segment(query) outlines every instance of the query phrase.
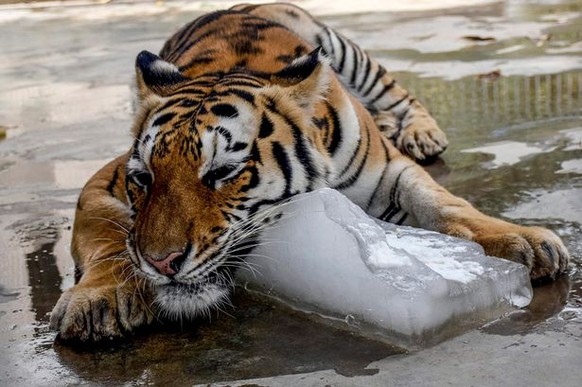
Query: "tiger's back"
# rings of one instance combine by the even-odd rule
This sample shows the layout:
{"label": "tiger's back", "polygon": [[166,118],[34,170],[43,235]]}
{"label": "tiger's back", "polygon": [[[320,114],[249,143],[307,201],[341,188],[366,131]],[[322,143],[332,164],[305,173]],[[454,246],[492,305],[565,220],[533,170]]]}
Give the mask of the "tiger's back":
{"label": "tiger's back", "polygon": [[279,23],[243,12],[230,10],[216,12],[199,18],[185,26],[167,41],[160,52],[160,57],[165,60],[176,65],[181,73],[191,78],[207,73],[227,73],[238,69],[242,69],[267,74],[274,73],[281,70],[295,59],[314,50],[313,46]]}

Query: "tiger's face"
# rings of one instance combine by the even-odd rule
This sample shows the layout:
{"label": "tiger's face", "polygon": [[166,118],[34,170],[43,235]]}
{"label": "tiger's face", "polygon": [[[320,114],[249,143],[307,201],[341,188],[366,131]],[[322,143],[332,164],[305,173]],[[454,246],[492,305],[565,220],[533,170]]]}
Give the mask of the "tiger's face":
{"label": "tiger's face", "polygon": [[296,194],[325,186],[330,162],[321,149],[321,138],[313,127],[312,116],[314,107],[326,89],[327,68],[317,49],[276,74],[252,74],[245,72],[206,75],[192,79],[186,78],[171,64],[150,53],[142,52],[137,59],[137,81],[141,109],[133,131],[135,140],[127,166],[126,189],[134,223],[127,240],[128,249],[139,274],[145,276],[156,288],[158,305],[170,315],[183,316],[193,315],[226,298],[232,285],[233,269],[240,265],[240,258],[259,231],[279,214],[274,207]]}

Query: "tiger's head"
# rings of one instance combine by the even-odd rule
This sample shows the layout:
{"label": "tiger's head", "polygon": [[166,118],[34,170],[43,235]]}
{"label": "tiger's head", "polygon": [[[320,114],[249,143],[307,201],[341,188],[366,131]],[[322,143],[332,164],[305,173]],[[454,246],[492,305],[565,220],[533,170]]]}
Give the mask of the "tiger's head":
{"label": "tiger's head", "polygon": [[146,277],[155,286],[157,305],[170,316],[192,316],[225,299],[232,285],[232,270],[239,265],[238,258],[248,246],[246,242],[277,214],[274,207],[294,195],[324,186],[330,170],[329,159],[321,150],[322,136],[313,123],[314,108],[327,92],[330,74],[329,66],[318,48],[274,74],[255,73],[243,69],[226,72],[214,72],[192,78],[180,73],[177,67],[148,52],[139,53],[136,62],[139,111],[132,131],[135,138],[126,170],[126,192],[132,215],[133,224],[127,240],[128,250],[138,273]]}

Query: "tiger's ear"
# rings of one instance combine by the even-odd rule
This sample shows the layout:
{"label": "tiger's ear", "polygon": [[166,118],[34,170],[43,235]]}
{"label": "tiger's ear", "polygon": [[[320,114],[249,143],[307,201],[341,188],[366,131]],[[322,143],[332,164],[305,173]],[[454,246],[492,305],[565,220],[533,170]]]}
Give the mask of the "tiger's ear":
{"label": "tiger's ear", "polygon": [[175,65],[165,61],[158,56],[147,51],[141,51],[136,58],[136,77],[138,96],[140,102],[150,95],[154,94],[162,97],[171,94],[179,85],[188,79],[183,76]]}
{"label": "tiger's ear", "polygon": [[323,99],[328,88],[330,77],[329,73],[331,69],[329,65],[329,59],[323,55],[321,47],[318,47],[310,53],[298,58],[282,70],[276,73],[271,75],[271,83],[284,88],[285,96],[295,100],[302,108],[310,108],[318,100]]}

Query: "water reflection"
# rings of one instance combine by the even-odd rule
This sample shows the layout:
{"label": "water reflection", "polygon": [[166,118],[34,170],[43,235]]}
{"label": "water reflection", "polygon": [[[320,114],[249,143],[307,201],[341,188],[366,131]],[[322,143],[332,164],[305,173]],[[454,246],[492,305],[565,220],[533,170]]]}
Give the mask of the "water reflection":
{"label": "water reflection", "polygon": [[488,325],[481,330],[487,333],[506,335],[523,334],[537,329],[544,330],[543,323],[563,310],[567,302],[568,296],[570,289],[570,279],[566,274],[555,281],[543,284],[534,287],[534,296],[529,306],[521,310],[515,311],[504,318]]}
{"label": "water reflection", "polygon": [[55,235],[54,241],[42,244],[33,252],[26,254],[26,262],[29,278],[29,286],[32,305],[32,309],[35,313],[37,322],[48,322],[49,314],[55,304],[60,296],[61,292],[60,288],[61,282],[61,278],[56,263],[54,252],[55,241],[59,237]]}
{"label": "water reflection", "polygon": [[[459,133],[463,139],[471,136],[474,141],[486,137],[502,137],[512,130],[519,130],[518,124],[530,123],[520,129],[529,129],[534,122],[540,123],[552,119],[578,118],[582,112],[582,71],[530,76],[503,76],[494,81],[489,81],[473,77],[467,77],[453,81],[447,81],[437,78],[421,78],[408,73],[400,73],[397,78],[421,100],[427,104],[441,126],[451,133],[452,145],[458,149],[459,145],[456,137]],[[523,135],[529,137],[529,133]]]}

